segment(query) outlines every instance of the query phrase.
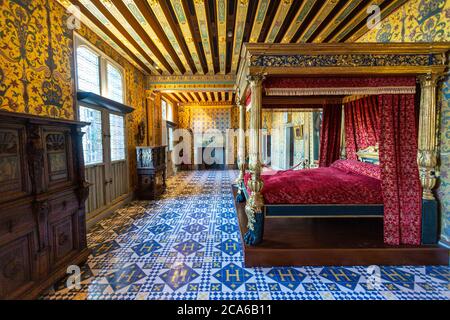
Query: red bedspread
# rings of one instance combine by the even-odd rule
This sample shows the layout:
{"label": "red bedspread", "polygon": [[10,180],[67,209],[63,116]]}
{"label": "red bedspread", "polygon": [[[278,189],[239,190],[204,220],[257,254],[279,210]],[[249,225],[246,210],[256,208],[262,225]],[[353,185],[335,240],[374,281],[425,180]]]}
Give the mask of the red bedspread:
{"label": "red bedspread", "polygon": [[[379,171],[378,166],[347,160],[345,161],[339,160],[330,167],[304,170],[289,171],[285,171],[262,173],[262,178],[264,182],[264,187],[262,192],[266,204],[382,204],[383,200],[381,190],[381,181],[376,177],[379,177]],[[246,186],[250,176],[248,173],[245,177]]]}

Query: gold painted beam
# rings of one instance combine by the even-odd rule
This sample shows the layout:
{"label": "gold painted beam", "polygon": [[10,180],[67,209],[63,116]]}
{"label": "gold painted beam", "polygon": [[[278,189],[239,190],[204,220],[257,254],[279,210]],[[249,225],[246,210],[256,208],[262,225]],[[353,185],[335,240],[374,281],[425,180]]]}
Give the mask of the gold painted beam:
{"label": "gold painted beam", "polygon": [[[141,71],[147,74],[151,73],[151,70],[142,66],[133,58],[120,46],[121,42],[117,42],[117,43],[100,28],[94,23],[84,14],[80,11],[80,21],[84,24],[98,36],[115,50],[133,65]],[[70,0],[57,0],[61,5],[67,9],[71,8],[72,4]]]}
{"label": "gold painted beam", "polygon": [[226,74],[226,50],[227,28],[227,16],[228,0],[216,0],[217,29],[218,33],[218,41],[219,63],[220,74]]}
{"label": "gold painted beam", "polygon": [[374,0],[364,6],[356,15],[342,27],[341,31],[335,34],[331,40],[330,38],[330,42],[339,42],[352,31],[355,27],[356,26],[368,17],[367,10],[368,9],[370,5],[380,5],[386,0]]}
{"label": "gold painted beam", "polygon": [[[155,15],[159,19],[158,21],[165,33],[168,39],[184,66],[187,71],[192,74],[193,73],[189,66],[187,59],[184,54],[179,43],[178,42],[174,31],[170,25],[169,21],[164,12],[159,1],[157,0],[147,0],[152,10]],[[140,24],[147,27],[148,23],[143,19],[139,19]],[[133,0],[126,0],[126,2],[133,2]],[[143,1],[139,0],[137,1]]]}
{"label": "gold painted beam", "polygon": [[214,97],[216,102],[217,101],[218,103],[219,99],[219,94],[216,90],[216,92],[214,92]]}
{"label": "gold painted beam", "polygon": [[[398,8],[400,7],[408,1],[406,0],[395,0],[397,1],[392,1],[382,10],[381,15],[381,19],[379,20],[383,21],[386,18]],[[346,42],[354,42],[365,34],[369,31],[369,30],[366,23],[364,27],[355,32]]]}
{"label": "gold painted beam", "polygon": [[322,42],[347,18],[361,2],[360,0],[351,0],[345,3],[345,4],[339,11],[317,36],[312,42],[318,43]]}
{"label": "gold painted beam", "polygon": [[[180,73],[178,68],[172,59],[170,55],[161,43],[156,35],[157,34],[151,34],[150,37],[154,44],[162,55],[163,58],[157,56],[156,52],[150,49],[146,42],[139,36],[133,27],[116,6],[113,1],[107,0],[98,0],[108,12],[116,19],[118,23],[123,26],[130,36],[138,43],[140,47],[146,51],[149,55],[158,65],[163,71],[167,73],[171,73],[167,66],[166,68],[167,63],[177,72]],[[89,2],[89,5],[92,9],[92,5],[98,5],[95,0],[81,0],[86,6]],[[164,58],[167,62],[163,60]],[[101,9],[97,7],[99,10]]]}
{"label": "gold painted beam", "polygon": [[210,102],[214,101],[212,93],[209,91],[207,93],[209,103]]}
{"label": "gold painted beam", "polygon": [[234,104],[227,101],[223,102],[194,102],[184,103],[180,103],[181,106],[194,107],[200,107],[204,108],[207,107],[213,109],[215,108],[220,109],[227,108],[231,108],[235,105]]}
{"label": "gold painted beam", "polygon": [[174,92],[174,93],[177,97],[179,101],[184,103],[187,102],[186,98],[179,92]]}
{"label": "gold painted beam", "polygon": [[280,42],[285,43],[290,43],[292,39],[297,32],[299,28],[302,24],[310,12],[314,5],[316,1],[317,0],[304,0],[298,10],[288,29],[283,37],[282,41]]}
{"label": "gold painted beam", "polygon": [[[125,46],[136,56],[149,68],[150,68],[153,73],[158,74],[158,70],[154,67],[152,62],[145,58],[143,54],[139,51],[137,47],[131,44],[123,33],[122,33],[114,26],[112,21],[108,20],[102,12],[89,0],[81,0],[79,1],[74,1],[74,4],[82,6],[91,14],[103,25],[114,34],[121,43]],[[153,58],[150,54],[150,58],[153,59]]]}
{"label": "gold painted beam", "polygon": [[187,46],[189,51],[197,70],[200,74],[204,74],[205,72],[202,65],[200,61],[199,54],[195,45],[194,40],[185,10],[183,5],[182,0],[170,0],[170,2],[177,18],[181,30]]}
{"label": "gold painted beam", "polygon": [[170,76],[149,76],[148,81],[147,88],[152,90],[181,91],[216,91],[233,90],[236,80],[235,75],[223,75],[217,74],[215,75],[190,75],[178,76],[174,75]]}
{"label": "gold painted beam", "polygon": [[258,40],[267,12],[270,2],[270,0],[259,0],[258,3],[256,14],[253,24],[249,42],[254,42],[252,43],[258,42]]}
{"label": "gold painted beam", "polygon": [[267,35],[265,41],[267,43],[273,43],[275,40],[282,26],[288,12],[292,4],[292,0],[284,0],[280,2],[274,18],[270,27]]}
{"label": "gold painted beam", "polygon": [[196,92],[188,92],[188,94],[190,94],[194,102],[200,102],[199,98],[198,97],[195,93]]}
{"label": "gold painted beam", "polygon": [[243,39],[244,32],[249,2],[249,0],[238,0],[237,3],[236,18],[235,22],[234,37],[234,42],[232,52],[231,73],[235,73],[238,67]]}
{"label": "gold painted beam", "polygon": [[186,92],[180,92],[181,95],[185,98],[186,102],[193,102],[193,100],[191,96]]}
{"label": "gold painted beam", "polygon": [[212,53],[210,40],[208,26],[208,18],[206,12],[206,5],[205,0],[194,0],[194,3],[197,19],[201,40],[208,68],[208,74],[214,74],[214,66],[212,57]]}
{"label": "gold painted beam", "polygon": [[338,0],[330,0],[323,4],[322,6],[314,18],[305,29],[302,33],[297,41],[297,43],[303,42],[303,43],[307,42],[317,29],[323,22],[328,16],[331,12],[336,6],[339,2]]}
{"label": "gold painted beam", "polygon": [[169,93],[168,94],[168,95],[173,103],[177,103],[181,101],[180,100],[177,95],[173,92]]}

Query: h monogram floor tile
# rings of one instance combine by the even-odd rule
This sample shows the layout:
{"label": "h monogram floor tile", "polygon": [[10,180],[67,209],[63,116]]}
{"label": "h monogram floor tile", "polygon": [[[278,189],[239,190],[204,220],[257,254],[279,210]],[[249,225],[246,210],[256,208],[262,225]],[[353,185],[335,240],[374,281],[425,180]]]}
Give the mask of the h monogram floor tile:
{"label": "h monogram floor tile", "polygon": [[153,201],[136,201],[100,222],[89,231],[88,242],[92,254],[82,268],[81,285],[79,289],[67,288],[65,279],[55,285],[55,289],[45,294],[41,299],[209,299],[213,300],[234,299],[271,299],[275,300],[294,299],[304,300],[337,299],[439,299],[450,300],[450,268],[441,266],[421,267],[380,267],[373,269],[359,266],[349,267],[309,267],[245,268],[243,264],[243,254],[236,213],[234,208],[231,185],[237,174],[233,171],[194,171],[181,173],[169,179],[167,191],[161,199]]}

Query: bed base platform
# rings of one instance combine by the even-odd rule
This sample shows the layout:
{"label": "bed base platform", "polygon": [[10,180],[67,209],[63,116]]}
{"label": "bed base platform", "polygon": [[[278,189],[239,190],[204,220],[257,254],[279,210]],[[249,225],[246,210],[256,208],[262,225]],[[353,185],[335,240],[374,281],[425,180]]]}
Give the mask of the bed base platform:
{"label": "bed base platform", "polygon": [[[244,254],[244,262],[246,267],[320,266],[328,265],[339,266],[364,265],[448,265],[448,250],[437,245],[407,246],[392,247],[384,244],[383,235],[383,220],[379,218],[372,218],[368,216],[354,215],[350,218],[334,215],[340,219],[320,219],[303,216],[299,220],[284,215],[265,220],[264,229],[264,239],[256,245],[243,244]],[[238,188],[234,186],[233,190],[241,235],[243,240],[248,230],[245,203],[237,201]]]}
{"label": "bed base platform", "polygon": [[[264,216],[268,218],[382,218],[384,213],[384,204],[319,204],[308,204],[304,205],[300,204],[266,204],[264,207]],[[238,203],[243,202],[249,199],[249,195],[245,187],[242,183],[238,188],[237,198],[236,199]]]}

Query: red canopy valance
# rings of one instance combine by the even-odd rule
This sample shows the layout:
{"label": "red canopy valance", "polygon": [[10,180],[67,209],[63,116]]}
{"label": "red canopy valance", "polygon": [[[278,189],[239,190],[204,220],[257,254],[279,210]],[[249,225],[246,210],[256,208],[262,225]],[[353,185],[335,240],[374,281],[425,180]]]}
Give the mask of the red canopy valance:
{"label": "red canopy valance", "polygon": [[315,95],[347,95],[370,94],[388,94],[415,93],[416,87],[416,77],[341,77],[337,78],[323,77],[290,77],[292,78],[270,77],[264,83],[264,88],[266,95],[294,96]]}

